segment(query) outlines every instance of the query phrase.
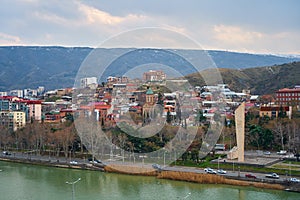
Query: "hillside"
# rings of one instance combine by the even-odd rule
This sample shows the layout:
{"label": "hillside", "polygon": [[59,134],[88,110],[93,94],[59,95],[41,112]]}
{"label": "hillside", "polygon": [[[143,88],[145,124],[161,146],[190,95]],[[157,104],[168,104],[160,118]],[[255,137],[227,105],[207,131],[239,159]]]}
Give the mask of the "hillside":
{"label": "hillside", "polygon": [[[0,47],[0,91],[5,91],[14,89],[35,88],[39,86],[45,86],[47,90],[56,88],[71,87],[73,86],[75,76],[81,64],[86,57],[93,49],[84,47],[75,47],[71,48],[61,47],[37,47],[15,46],[13,47]],[[166,51],[157,55],[155,50],[149,50],[143,50],[133,51],[125,56],[113,62],[105,75],[121,75],[131,67],[147,63],[153,58],[159,63],[163,63],[171,67],[185,75],[193,73],[193,70],[185,60]],[[269,55],[261,55],[220,51],[207,51],[219,68],[228,68],[241,69],[259,66],[268,66],[296,61],[300,61],[300,58],[292,58]],[[177,50],[191,59],[200,53],[195,50]],[[100,53],[118,53],[125,49],[100,49]]]}
{"label": "hillside", "polygon": [[[300,62],[294,62],[280,65],[276,65],[268,67],[262,67],[248,68],[240,70],[223,68],[219,69],[223,79],[223,82],[229,85],[232,90],[239,92],[243,89],[250,89],[252,94],[270,94],[281,88],[290,88],[300,84]],[[186,77],[192,85],[203,85],[205,84],[202,78],[195,74],[191,74]],[[201,73],[209,73],[205,71]]]}

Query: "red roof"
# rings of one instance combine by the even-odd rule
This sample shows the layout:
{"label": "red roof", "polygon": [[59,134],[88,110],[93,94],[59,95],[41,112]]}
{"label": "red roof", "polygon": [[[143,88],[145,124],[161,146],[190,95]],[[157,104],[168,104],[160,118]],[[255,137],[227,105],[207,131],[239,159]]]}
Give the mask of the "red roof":
{"label": "red roof", "polygon": [[[260,109],[260,111],[280,111],[281,107],[277,106],[262,106]],[[289,106],[282,106],[283,110],[285,111],[289,111]]]}
{"label": "red roof", "polygon": [[0,99],[7,100],[11,100],[16,97],[14,96],[0,96]]}
{"label": "red roof", "polygon": [[284,89],[280,89],[275,93],[288,92],[300,92],[300,88],[291,88],[293,89],[287,88],[282,88]]}

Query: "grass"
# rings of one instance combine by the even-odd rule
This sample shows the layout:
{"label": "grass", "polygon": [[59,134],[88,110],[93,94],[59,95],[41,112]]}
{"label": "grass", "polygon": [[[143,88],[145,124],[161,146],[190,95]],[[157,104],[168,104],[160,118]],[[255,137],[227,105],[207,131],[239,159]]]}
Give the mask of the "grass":
{"label": "grass", "polygon": [[274,164],[276,165],[272,165],[272,168],[276,168],[288,170],[288,169],[295,170],[299,170],[300,168],[300,166],[293,166],[278,164]]}
{"label": "grass", "polygon": [[300,165],[300,162],[296,161],[290,161],[286,160],[281,163],[284,163],[289,164]]}

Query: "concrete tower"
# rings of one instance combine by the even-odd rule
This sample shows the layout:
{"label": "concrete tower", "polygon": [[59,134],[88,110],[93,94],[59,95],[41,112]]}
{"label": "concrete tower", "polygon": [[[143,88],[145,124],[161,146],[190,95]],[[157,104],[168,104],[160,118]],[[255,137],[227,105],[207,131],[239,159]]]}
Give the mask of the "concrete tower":
{"label": "concrete tower", "polygon": [[244,162],[244,149],[245,131],[245,104],[244,102],[236,109],[235,114],[236,132],[237,145],[238,155],[238,161],[240,162]]}

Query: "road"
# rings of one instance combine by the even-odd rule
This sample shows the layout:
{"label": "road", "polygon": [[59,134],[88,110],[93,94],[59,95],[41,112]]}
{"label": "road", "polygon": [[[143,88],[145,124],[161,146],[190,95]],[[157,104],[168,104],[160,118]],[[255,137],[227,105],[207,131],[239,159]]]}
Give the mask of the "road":
{"label": "road", "polygon": [[[76,160],[76,161],[78,165],[85,164],[89,164],[88,160],[84,159],[76,158],[76,159],[60,157],[53,157],[45,155],[44,156],[38,155],[33,154],[35,153],[29,153],[11,152],[11,155],[5,155],[1,153],[0,157],[5,158],[18,159],[22,159],[36,161],[42,161],[52,163],[63,164],[70,165],[70,161]],[[167,166],[162,169],[168,171],[170,171],[192,172],[195,173],[207,173],[203,171],[205,169],[194,167],[172,166]],[[111,161],[107,160],[104,164],[111,165],[109,164],[118,165],[137,166],[141,166],[146,168],[153,169],[152,166],[153,163],[146,163],[138,162],[134,163],[130,162],[115,161]],[[290,177],[288,177],[284,175],[281,175],[279,179],[265,178],[266,174],[264,173],[250,173],[256,176],[256,181],[262,181],[260,182],[269,181],[280,183],[281,183]],[[236,178],[242,177],[248,180],[254,180],[250,178],[245,178],[245,174],[249,173],[251,172],[240,172],[237,170],[235,171],[227,171],[227,174],[220,174],[218,175]]]}

